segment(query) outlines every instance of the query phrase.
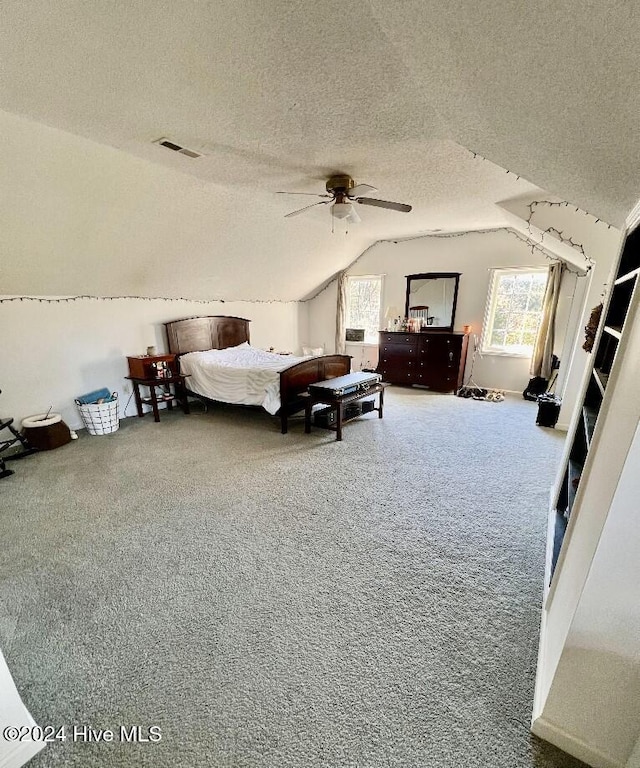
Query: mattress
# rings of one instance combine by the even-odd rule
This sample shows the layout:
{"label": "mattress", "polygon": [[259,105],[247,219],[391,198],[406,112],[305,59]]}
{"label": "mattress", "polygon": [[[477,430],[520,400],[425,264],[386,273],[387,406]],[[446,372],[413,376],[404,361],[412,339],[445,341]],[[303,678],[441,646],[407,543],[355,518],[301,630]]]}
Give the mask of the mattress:
{"label": "mattress", "polygon": [[224,349],[188,353],[180,357],[180,365],[181,373],[190,375],[186,382],[186,389],[210,399],[231,404],[252,405],[262,406],[268,413],[275,415],[280,407],[279,372],[308,358],[289,355],[282,355],[258,349],[245,342],[237,346]]}

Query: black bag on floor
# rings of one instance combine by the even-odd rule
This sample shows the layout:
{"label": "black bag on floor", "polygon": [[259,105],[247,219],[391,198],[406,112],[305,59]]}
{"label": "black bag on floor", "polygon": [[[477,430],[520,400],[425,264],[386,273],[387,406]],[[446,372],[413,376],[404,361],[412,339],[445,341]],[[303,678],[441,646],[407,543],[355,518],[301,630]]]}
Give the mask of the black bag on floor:
{"label": "black bag on floor", "polygon": [[538,411],[536,423],[539,426],[554,428],[558,419],[561,406],[561,399],[553,394],[545,394],[538,397]]}
{"label": "black bag on floor", "polygon": [[548,380],[542,377],[532,377],[527,386],[523,392],[523,399],[531,401],[537,401],[538,397],[547,391]]}

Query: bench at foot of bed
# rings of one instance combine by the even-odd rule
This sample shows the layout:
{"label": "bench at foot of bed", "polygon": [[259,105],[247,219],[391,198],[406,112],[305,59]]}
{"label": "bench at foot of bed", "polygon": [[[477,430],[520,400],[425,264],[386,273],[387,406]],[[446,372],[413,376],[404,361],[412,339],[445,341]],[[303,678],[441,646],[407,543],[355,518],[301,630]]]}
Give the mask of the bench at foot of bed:
{"label": "bench at foot of bed", "polygon": [[351,365],[351,356],[335,354],[314,357],[295,364],[285,369],[280,372],[280,391],[281,407],[278,412],[281,422],[281,434],[288,434],[288,418],[296,413],[304,411],[308,385],[349,374]]}

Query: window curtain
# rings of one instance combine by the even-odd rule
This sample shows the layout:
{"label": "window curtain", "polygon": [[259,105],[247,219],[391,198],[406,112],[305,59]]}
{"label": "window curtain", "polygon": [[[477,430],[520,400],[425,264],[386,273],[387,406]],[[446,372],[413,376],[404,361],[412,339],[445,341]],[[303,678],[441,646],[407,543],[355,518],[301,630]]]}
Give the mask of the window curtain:
{"label": "window curtain", "polygon": [[337,301],[336,324],[335,350],[337,354],[346,354],[346,345],[345,341],[346,331],[347,299],[347,272],[344,270],[338,274],[337,285]]}
{"label": "window curtain", "polygon": [[542,316],[532,355],[530,373],[531,377],[540,377],[549,380],[552,372],[552,360],[554,343],[556,315],[564,264],[560,262],[556,262],[550,265],[543,301]]}

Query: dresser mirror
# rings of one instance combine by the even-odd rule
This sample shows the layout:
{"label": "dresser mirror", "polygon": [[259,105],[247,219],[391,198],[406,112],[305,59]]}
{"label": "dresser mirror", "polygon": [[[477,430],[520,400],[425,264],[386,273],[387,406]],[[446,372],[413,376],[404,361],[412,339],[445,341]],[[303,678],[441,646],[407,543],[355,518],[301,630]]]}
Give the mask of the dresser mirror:
{"label": "dresser mirror", "polygon": [[439,330],[453,332],[460,273],[421,273],[406,276],[407,282],[405,312],[405,317],[417,319],[424,330]]}

